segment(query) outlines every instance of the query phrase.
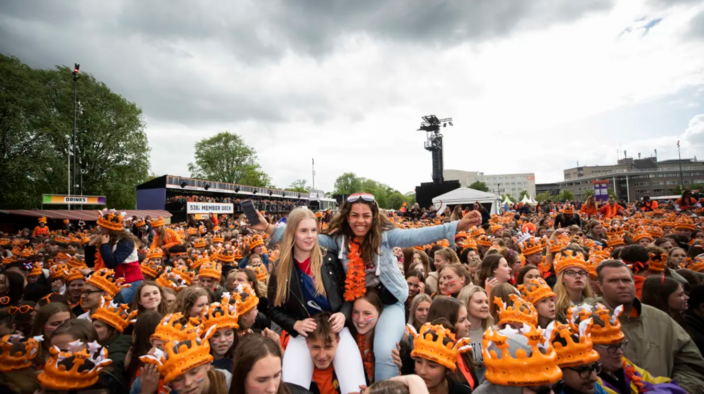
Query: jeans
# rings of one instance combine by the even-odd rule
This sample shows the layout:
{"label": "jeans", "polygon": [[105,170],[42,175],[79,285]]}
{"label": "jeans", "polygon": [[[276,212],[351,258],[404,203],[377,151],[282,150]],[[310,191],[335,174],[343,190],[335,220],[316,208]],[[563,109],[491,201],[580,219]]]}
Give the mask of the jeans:
{"label": "jeans", "polygon": [[136,281],[131,283],[129,287],[121,289],[118,293],[114,298],[113,302],[120,304],[131,304],[136,296],[136,292],[143,282],[143,280],[139,280],[141,281]]}
{"label": "jeans", "polygon": [[392,362],[392,350],[396,349],[396,345],[402,339],[405,329],[405,312],[403,303],[399,302],[391,305],[384,305],[384,308],[375,328],[374,346],[375,368],[375,372],[374,381],[387,380],[400,374],[397,365]]}

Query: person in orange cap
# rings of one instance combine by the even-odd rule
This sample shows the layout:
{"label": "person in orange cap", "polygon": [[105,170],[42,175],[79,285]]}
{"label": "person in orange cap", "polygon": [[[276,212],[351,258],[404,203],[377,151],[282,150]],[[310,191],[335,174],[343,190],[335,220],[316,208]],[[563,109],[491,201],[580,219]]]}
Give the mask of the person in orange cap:
{"label": "person in orange cap", "polygon": [[37,237],[42,236],[47,237],[50,233],[50,231],[47,225],[47,218],[45,217],[40,217],[38,220],[39,225],[33,230],[32,237]]}

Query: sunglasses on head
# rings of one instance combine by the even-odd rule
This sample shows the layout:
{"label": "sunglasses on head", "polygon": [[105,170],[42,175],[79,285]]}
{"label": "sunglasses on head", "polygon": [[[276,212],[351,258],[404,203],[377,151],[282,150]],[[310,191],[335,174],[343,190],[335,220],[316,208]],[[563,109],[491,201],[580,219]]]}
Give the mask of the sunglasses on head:
{"label": "sunglasses on head", "polygon": [[375,196],[369,193],[354,193],[347,197],[347,202],[352,203],[359,201],[360,199],[367,202],[375,202]]}
{"label": "sunglasses on head", "polygon": [[0,303],[1,305],[5,305],[9,304],[10,300],[10,297],[8,296],[2,296],[4,297],[0,297]]}

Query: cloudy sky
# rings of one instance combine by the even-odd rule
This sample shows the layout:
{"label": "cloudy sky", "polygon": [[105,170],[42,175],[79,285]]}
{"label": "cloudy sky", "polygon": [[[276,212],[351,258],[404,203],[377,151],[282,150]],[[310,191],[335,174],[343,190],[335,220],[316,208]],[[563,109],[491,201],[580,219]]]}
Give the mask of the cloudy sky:
{"label": "cloudy sky", "polygon": [[472,1],[380,0],[212,1],[198,0],[0,1],[0,52],[16,56],[33,67],[81,64],[81,71],[89,72],[144,110],[151,150],[151,169],[158,174],[188,175],[187,164],[193,160],[195,142],[224,130],[238,133],[258,152],[261,164],[277,186],[285,187],[298,178],[311,179],[311,158],[316,158],[316,187],[331,191],[336,177],[346,171],[383,182],[405,193],[431,178],[431,156],[423,149],[424,133],[417,131],[421,116],[431,114],[454,118],[454,127],[445,128],[445,168],[494,173],[535,172],[538,183],[562,180],[563,169],[577,165],[612,164],[619,150],[650,157],[657,148],[659,158],[677,158],[676,142],[681,139],[684,158],[704,154],[704,1],[667,0],[478,0]]}

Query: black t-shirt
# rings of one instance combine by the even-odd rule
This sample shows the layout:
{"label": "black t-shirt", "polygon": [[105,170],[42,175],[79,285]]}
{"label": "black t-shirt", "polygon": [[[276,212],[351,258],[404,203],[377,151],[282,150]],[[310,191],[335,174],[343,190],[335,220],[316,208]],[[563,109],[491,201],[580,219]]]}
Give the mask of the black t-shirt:
{"label": "black t-shirt", "polygon": [[471,394],[472,390],[467,386],[463,384],[462,383],[451,379],[447,379],[448,387],[448,394]]}

